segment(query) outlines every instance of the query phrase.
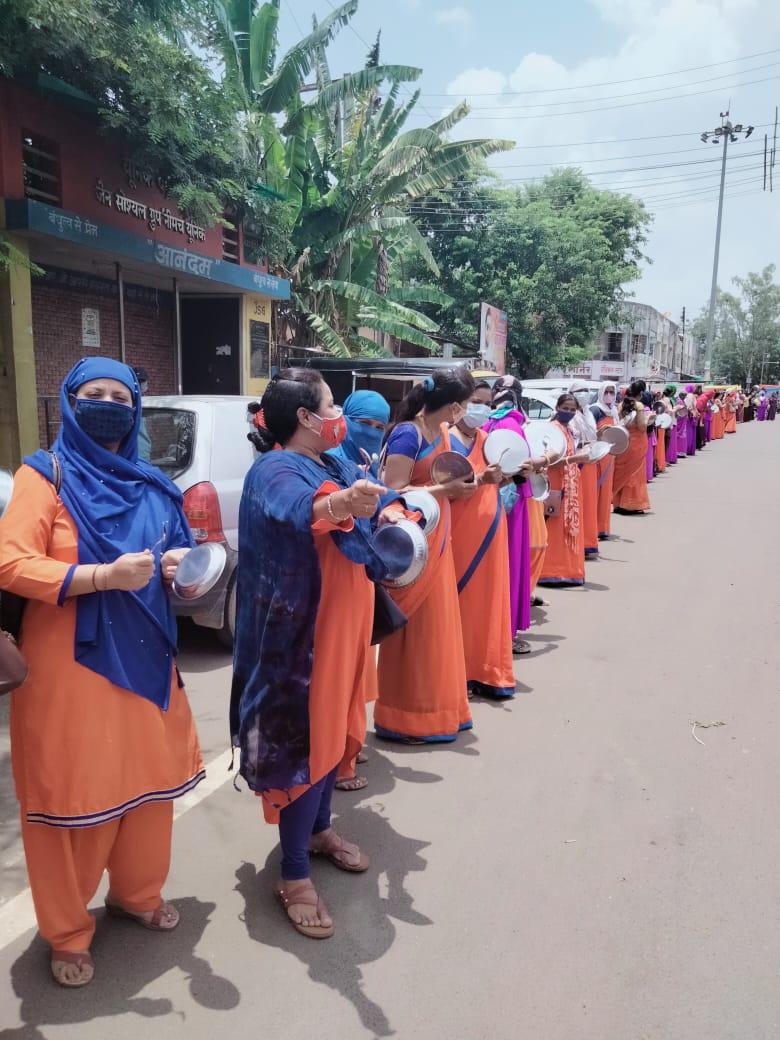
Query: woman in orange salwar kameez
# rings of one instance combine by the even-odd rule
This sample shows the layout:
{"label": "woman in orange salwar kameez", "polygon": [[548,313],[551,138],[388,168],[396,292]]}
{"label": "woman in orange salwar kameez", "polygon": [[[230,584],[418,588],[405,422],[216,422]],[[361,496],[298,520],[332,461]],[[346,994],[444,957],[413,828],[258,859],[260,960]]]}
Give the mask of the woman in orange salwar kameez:
{"label": "woman in orange salwar kameez", "polygon": [[444,431],[459,422],[474,389],[474,380],[465,368],[439,370],[414,388],[402,402],[398,422],[387,440],[383,483],[399,490],[410,485],[428,487],[438,498],[442,515],[435,531],[429,537],[429,558],[425,569],[415,583],[391,591],[394,600],[409,620],[406,626],[382,642],[379,655],[379,696],[374,713],[375,731],[381,738],[411,742],[452,742],[460,731],[473,726],[468,701],[459,604],[451,540],[450,497],[469,497],[477,492],[476,485],[458,482],[444,486],[432,485],[431,464],[445,449]]}
{"label": "woman in orange salwar kameez", "polygon": [[449,434],[451,447],[466,454],[481,485],[473,497],[452,502],[452,542],[462,629],[467,682],[470,694],[501,698],[513,697],[515,693],[510,608],[509,559],[506,516],[499,489],[503,474],[498,466],[490,466],[483,454],[487,433],[480,428],[490,415],[491,388],[486,384],[477,387],[463,419]]}
{"label": "woman in orange salwar kameez", "polygon": [[96,923],[87,908],[106,869],[109,875],[108,912],[162,932],[178,925],[178,911],[162,900],[161,891],[169,870],[174,799],[192,788],[205,776],[191,713],[175,664],[176,624],[165,587],[191,543],[178,489],[159,471],[137,457],[142,397],[132,368],[107,358],[85,358],[67,375],[61,394],[62,428],[52,451],[33,454],[16,474],[13,497],[0,527],[0,587],[27,598],[19,644],[30,668],[27,680],[11,697],[11,754],[29,877],[40,933],[52,948],[51,971],[61,986],[81,986],[93,979],[94,965],[89,950]]}
{"label": "woman in orange salwar kameez", "polygon": [[613,484],[613,504],[616,512],[627,513],[641,513],[651,508],[647,487],[647,412],[640,399],[641,391],[632,382],[621,403],[621,419],[629,432],[629,447],[624,453],[616,457]]}
{"label": "woman in orange salwar kameez", "polygon": [[[615,456],[610,454],[596,464],[597,484],[598,493],[597,514],[598,537],[601,541],[610,537]],[[597,401],[591,407],[591,412],[596,422],[598,432],[618,422],[618,412],[615,404],[618,386],[613,382],[606,381],[601,384]]]}
{"label": "woman in orange salwar kameez", "polygon": [[253,437],[262,455],[247,475],[240,509],[237,617],[230,719],[232,741],[241,751],[240,772],[261,800],[266,821],[278,824],[282,851],[281,880],[275,891],[294,928],[310,938],[326,938],[334,933],[333,920],[310,879],[310,855],[323,855],[341,870],[357,873],[368,869],[368,859],[357,846],[341,838],[331,827],[331,799],[337,768],[345,753],[358,752],[362,739],[363,680],[372,628],[373,590],[368,573],[380,579],[385,574],[372,547],[372,521],[380,512],[381,487],[365,479],[354,464],[329,453],[343,438],[347,425],[320,373],[309,369],[285,369],[272,380],[262,399],[265,425]]}
{"label": "woman in orange salwar kameez", "polygon": [[547,519],[548,543],[539,584],[553,586],[584,584],[585,574],[584,531],[582,525],[582,497],[579,464],[589,457],[588,452],[577,453],[574,439],[567,428],[576,413],[578,406],[574,396],[567,393],[560,396],[556,404],[555,422],[564,434],[567,446],[565,460],[549,468],[548,475],[551,491],[562,493],[560,513]]}

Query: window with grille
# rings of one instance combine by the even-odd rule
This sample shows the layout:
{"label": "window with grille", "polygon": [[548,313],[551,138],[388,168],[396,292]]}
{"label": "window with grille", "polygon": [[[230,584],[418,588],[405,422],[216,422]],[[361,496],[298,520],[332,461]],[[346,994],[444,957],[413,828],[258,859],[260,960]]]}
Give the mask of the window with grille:
{"label": "window with grille", "polygon": [[60,155],[58,143],[27,130],[22,130],[22,159],[25,197],[57,206],[62,204]]}
{"label": "window with grille", "polygon": [[619,332],[608,333],[607,350],[607,358],[611,360],[623,360],[623,334]]}

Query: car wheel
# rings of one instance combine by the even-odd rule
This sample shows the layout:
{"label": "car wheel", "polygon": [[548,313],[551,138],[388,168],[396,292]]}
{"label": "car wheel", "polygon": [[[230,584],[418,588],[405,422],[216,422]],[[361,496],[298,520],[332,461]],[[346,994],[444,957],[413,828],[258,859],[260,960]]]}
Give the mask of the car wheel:
{"label": "car wheel", "polygon": [[235,634],[236,604],[236,573],[231,578],[227,594],[225,598],[225,607],[223,627],[217,631],[218,640],[226,647],[232,650]]}

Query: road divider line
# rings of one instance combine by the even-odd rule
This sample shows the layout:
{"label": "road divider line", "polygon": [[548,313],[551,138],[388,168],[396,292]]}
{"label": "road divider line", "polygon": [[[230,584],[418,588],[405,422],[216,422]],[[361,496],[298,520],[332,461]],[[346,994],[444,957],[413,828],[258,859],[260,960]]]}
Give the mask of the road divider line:
{"label": "road divider line", "polygon": [[[27,932],[36,927],[36,920],[31,890],[27,887],[0,907],[0,951],[4,950]],[[229,749],[206,764],[207,773],[206,778],[195,788],[174,802],[174,819],[178,819],[216,792],[224,783],[233,778],[236,773],[229,771],[232,753]]]}

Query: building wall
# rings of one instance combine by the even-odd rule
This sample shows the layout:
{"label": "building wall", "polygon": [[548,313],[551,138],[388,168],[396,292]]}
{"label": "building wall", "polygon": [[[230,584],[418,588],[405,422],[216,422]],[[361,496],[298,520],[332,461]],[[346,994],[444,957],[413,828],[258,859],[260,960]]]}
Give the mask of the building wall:
{"label": "building wall", "polygon": [[[68,271],[71,284],[66,286],[33,279],[32,292],[33,333],[35,352],[39,431],[42,445],[47,446],[56,433],[59,417],[58,396],[63,377],[76,361],[88,354],[119,358],[118,301],[115,283],[84,276],[83,288],[72,285],[80,276]],[[172,294],[125,285],[125,324],[126,358],[129,365],[146,367],[150,380],[150,392],[160,394],[175,393],[174,350],[174,318]],[[82,340],[82,308],[96,309],[100,316],[100,347],[84,347]],[[47,431],[47,406],[49,422]]]}

